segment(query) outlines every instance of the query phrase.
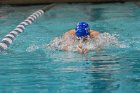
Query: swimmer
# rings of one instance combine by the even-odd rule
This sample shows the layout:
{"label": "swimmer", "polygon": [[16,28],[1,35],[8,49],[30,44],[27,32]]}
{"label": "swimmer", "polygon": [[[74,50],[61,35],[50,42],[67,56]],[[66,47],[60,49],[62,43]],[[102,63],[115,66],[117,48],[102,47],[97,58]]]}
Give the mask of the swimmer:
{"label": "swimmer", "polygon": [[[76,27],[76,29],[70,30],[68,32],[64,33],[64,37],[66,38],[66,42],[69,43],[69,42],[74,43],[75,41],[74,40],[79,40],[79,43],[82,39],[82,42],[88,42],[89,39],[91,39],[96,42],[100,33],[94,30],[90,30],[89,25],[85,22],[79,22]],[[83,47],[83,44],[79,44],[77,47],[77,51],[82,54],[86,54],[88,51],[88,49]],[[69,46],[67,44],[64,48],[65,51],[68,51],[69,50]],[[96,49],[98,50],[101,48]],[[71,40],[72,38],[73,40]]]}

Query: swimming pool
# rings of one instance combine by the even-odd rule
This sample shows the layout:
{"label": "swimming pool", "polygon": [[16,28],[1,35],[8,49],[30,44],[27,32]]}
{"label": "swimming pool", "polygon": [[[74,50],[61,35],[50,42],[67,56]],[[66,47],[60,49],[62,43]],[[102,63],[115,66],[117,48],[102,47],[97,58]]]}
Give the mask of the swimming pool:
{"label": "swimming pool", "polygon": [[[140,7],[132,3],[123,3],[125,4],[116,3],[114,4],[102,4],[98,5],[88,4],[60,4],[50,10],[37,20],[31,25],[26,28],[25,32],[21,33],[7,50],[0,54],[0,92],[3,93],[66,93],[140,93],[140,76],[139,72],[140,60],[139,56],[140,54],[140,40],[139,36],[140,32]],[[100,32],[107,32],[116,36],[118,39],[124,46],[119,47],[115,47],[107,46],[104,49],[97,53],[95,52],[90,52],[86,55],[82,55],[78,53],[74,52],[67,52],[55,50],[48,50],[45,46],[56,37],[61,36],[65,32],[75,27],[75,24],[80,21],[84,21],[88,22],[91,26],[91,28]],[[24,7],[4,6],[0,6],[0,40],[9,32],[15,28],[18,24],[35,11],[45,6],[41,5],[39,6],[28,6]]]}

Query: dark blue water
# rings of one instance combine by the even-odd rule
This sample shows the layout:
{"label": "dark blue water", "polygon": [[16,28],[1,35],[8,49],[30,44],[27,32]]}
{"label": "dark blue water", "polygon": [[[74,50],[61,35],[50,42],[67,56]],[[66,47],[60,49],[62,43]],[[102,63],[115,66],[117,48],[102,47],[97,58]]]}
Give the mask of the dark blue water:
{"label": "dark blue water", "polygon": [[[140,34],[140,7],[133,3],[125,3],[123,4],[117,3],[115,4],[100,4],[96,5],[90,4],[60,4],[50,10],[37,20],[31,25],[26,28],[25,32],[21,33],[7,50],[0,54],[0,93],[139,93],[140,91],[140,40],[139,36]],[[48,50],[45,46],[52,40],[56,37],[60,36],[66,31],[74,28],[76,23],[80,21],[85,21],[89,23],[92,29],[96,30],[102,33],[105,32],[112,34],[115,34],[118,40],[121,44],[117,47],[107,46],[98,52],[92,51],[86,55],[82,55],[78,53],[74,52],[67,52],[56,50]],[[43,7],[44,6],[30,6],[22,7],[4,6],[0,6],[0,40],[9,32],[15,28],[18,24],[35,11]]]}

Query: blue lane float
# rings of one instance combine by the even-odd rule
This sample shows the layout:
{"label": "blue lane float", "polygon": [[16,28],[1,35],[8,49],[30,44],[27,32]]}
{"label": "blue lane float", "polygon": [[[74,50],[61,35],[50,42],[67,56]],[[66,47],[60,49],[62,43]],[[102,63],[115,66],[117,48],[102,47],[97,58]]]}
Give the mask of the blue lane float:
{"label": "blue lane float", "polygon": [[31,24],[32,24],[33,20],[34,21],[39,17],[44,14],[44,12],[48,10],[54,6],[55,5],[51,5],[49,6],[45,7],[47,8],[41,9],[35,12],[22,22],[18,25],[17,26],[15,29],[10,32],[1,40],[0,45],[0,51],[6,50],[12,43],[13,41],[16,37],[18,35],[24,31],[26,27],[27,26]]}

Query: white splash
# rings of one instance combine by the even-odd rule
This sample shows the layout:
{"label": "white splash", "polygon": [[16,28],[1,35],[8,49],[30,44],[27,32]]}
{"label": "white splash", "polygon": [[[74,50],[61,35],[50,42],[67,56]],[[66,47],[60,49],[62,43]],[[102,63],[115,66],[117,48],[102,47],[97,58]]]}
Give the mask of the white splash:
{"label": "white splash", "polygon": [[34,45],[29,46],[26,50],[28,52],[32,52],[37,50],[38,48],[39,50],[39,46],[32,44]]}
{"label": "white splash", "polygon": [[83,47],[88,49],[89,50],[94,50],[98,48],[105,48],[106,46],[120,48],[127,48],[128,46],[124,44],[125,43],[119,41],[116,34],[112,34],[112,35],[108,33],[104,32],[106,33],[101,33],[98,37],[97,39],[89,39],[88,42],[83,42],[81,41],[83,40],[79,41],[76,39],[72,38],[68,41],[65,40],[67,39],[63,36],[59,37],[57,37],[49,43],[46,47],[47,49],[56,50],[62,50],[66,47],[64,46],[67,46],[68,44],[69,48],[68,50],[71,51],[77,51],[76,47],[80,44],[82,44]]}

